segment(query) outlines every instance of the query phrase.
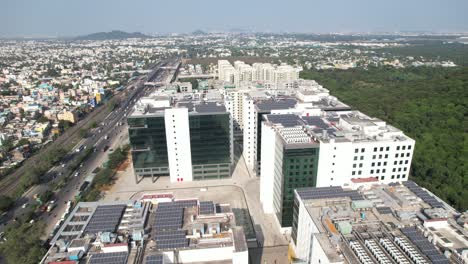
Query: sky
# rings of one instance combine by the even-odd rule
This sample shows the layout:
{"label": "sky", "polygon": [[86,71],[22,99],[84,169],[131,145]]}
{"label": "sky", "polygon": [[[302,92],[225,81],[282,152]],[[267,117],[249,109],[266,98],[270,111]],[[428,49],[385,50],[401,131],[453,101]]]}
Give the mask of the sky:
{"label": "sky", "polygon": [[281,0],[164,0],[24,0],[0,0],[0,37],[36,36],[75,36],[104,31],[119,30],[148,33],[186,33],[200,29],[208,31],[240,29],[262,32],[286,32],[325,33],[421,31],[448,32],[468,32],[468,0]]}

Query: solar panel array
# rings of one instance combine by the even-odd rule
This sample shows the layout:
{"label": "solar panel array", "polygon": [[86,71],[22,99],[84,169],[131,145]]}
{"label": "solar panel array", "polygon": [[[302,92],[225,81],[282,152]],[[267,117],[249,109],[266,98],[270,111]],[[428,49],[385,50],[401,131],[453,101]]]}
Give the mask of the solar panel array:
{"label": "solar panel array", "polygon": [[376,210],[381,214],[392,214],[391,208],[389,207],[376,207]]}
{"label": "solar panel array", "polygon": [[214,204],[212,201],[202,201],[204,202],[200,202],[200,209],[199,213],[203,215],[208,215],[213,214],[215,213],[215,209]]}
{"label": "solar panel array", "polygon": [[352,200],[364,200],[361,194],[360,194],[355,190],[343,190],[343,188],[339,186],[334,186],[330,187],[321,187],[303,188],[297,189],[297,192],[303,200],[314,199],[324,199],[333,198],[348,197]]}
{"label": "solar panel array", "polygon": [[184,208],[197,206],[197,200],[183,200],[185,201],[180,201],[159,203],[156,212],[156,216],[154,222],[154,230],[176,230],[181,228],[183,224],[183,214]]}
{"label": "solar panel array", "polygon": [[172,249],[183,248],[188,247],[189,243],[189,239],[186,238],[186,231],[184,230],[175,230],[173,231],[166,231],[158,232],[155,237],[156,244],[156,248],[162,250]]}
{"label": "solar panel array", "polygon": [[[188,247],[189,243],[189,239],[186,238],[186,231],[181,229],[183,225],[184,209],[186,208],[198,206],[198,200],[184,200],[182,201],[159,203],[156,212],[156,216],[154,222],[156,248],[159,250],[167,250]],[[211,201],[212,207],[214,211],[214,204]]]}
{"label": "solar panel array", "polygon": [[127,263],[128,253],[126,252],[114,252],[112,253],[100,253],[92,254],[90,258],[89,264],[125,264]]}
{"label": "solar panel array", "polygon": [[401,231],[420,251],[430,259],[432,263],[439,264],[448,264],[450,263],[446,257],[439,252],[435,246],[431,243],[419,232],[413,227],[409,227],[400,229]]}
{"label": "solar panel array", "polygon": [[267,115],[267,119],[271,122],[280,124],[285,127],[292,127],[302,124],[300,123],[300,119],[297,115],[289,114],[283,114],[279,115]]}
{"label": "solar panel array", "polygon": [[444,208],[444,204],[439,201],[432,196],[426,191],[412,181],[407,181],[402,183],[416,195],[429,205],[434,208]]}
{"label": "solar panel array", "polygon": [[127,205],[123,204],[119,204],[117,205],[99,205],[92,216],[87,225],[84,232],[87,233],[110,232],[115,232],[125,209]]}
{"label": "solar panel array", "polygon": [[163,256],[161,255],[149,255],[151,256],[147,256],[145,260],[145,264],[163,264]]}

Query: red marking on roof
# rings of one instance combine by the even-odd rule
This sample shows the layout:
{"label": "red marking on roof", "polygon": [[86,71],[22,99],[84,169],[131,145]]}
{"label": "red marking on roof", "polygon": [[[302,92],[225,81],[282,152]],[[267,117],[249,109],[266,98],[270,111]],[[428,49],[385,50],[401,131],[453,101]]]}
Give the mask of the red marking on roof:
{"label": "red marking on roof", "polygon": [[168,193],[164,193],[162,194],[147,194],[142,196],[142,199],[150,199],[167,198],[173,198],[173,194]]}
{"label": "red marking on roof", "polygon": [[426,222],[446,222],[447,220],[447,218],[432,218],[434,219],[428,219],[424,221]]}
{"label": "red marking on roof", "polygon": [[350,180],[354,183],[361,183],[374,182],[378,182],[378,178],[376,177],[369,177],[367,178],[353,178]]}

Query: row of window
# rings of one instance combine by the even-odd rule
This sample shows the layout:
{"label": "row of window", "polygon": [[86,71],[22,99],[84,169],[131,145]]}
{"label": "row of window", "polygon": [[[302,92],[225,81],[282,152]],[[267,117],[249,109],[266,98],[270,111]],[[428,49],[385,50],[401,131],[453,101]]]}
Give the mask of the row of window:
{"label": "row of window", "polygon": [[[390,149],[390,147],[388,145],[387,147],[383,147],[377,148],[379,147],[374,147],[373,151],[375,152],[380,151],[382,151],[381,152],[385,150],[385,151],[389,151]],[[409,150],[413,147],[410,145],[406,146],[397,146],[396,151],[397,149],[397,151],[401,149],[403,150],[409,149],[407,150]],[[365,148],[361,148],[360,151],[362,153],[366,152],[365,151]],[[355,148],[355,153],[359,153],[359,148]]]}
{"label": "row of window", "polygon": [[[399,174],[397,175],[391,175],[391,178],[392,180],[395,179],[396,176],[396,179],[401,179],[399,178],[404,179],[406,178],[406,175],[404,174]],[[380,179],[381,180],[385,180],[385,176],[381,176]]]}
{"label": "row of window", "polygon": [[[374,172],[378,174],[381,173],[386,173],[386,169],[385,168],[383,169],[379,169],[373,170],[375,169],[370,170],[370,174],[374,174]],[[404,168],[394,168],[393,167],[392,172],[396,172],[396,171],[400,172],[403,171],[405,172],[409,169],[406,167],[402,167]],[[362,173],[362,172],[360,169],[358,172],[357,170],[357,175],[361,175]],[[356,171],[352,171],[352,175],[356,175]]]}

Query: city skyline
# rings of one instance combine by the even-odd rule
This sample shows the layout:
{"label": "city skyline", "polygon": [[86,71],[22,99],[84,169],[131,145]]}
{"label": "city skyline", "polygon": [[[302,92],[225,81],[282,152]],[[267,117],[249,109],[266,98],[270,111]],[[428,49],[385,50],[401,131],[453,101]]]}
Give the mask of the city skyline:
{"label": "city skyline", "polygon": [[405,2],[401,0],[384,3],[366,0],[358,3],[339,0],[324,2],[297,1],[293,4],[287,5],[275,2],[259,1],[248,3],[243,0],[229,7],[210,0],[199,3],[185,1],[174,3],[169,2],[159,3],[144,0],[138,4],[122,1],[100,1],[96,3],[87,0],[69,3],[53,0],[42,2],[23,0],[3,4],[6,13],[0,18],[0,22],[5,26],[0,29],[0,37],[69,37],[104,31],[121,30],[130,32],[157,33],[188,33],[196,30],[215,31],[229,31],[235,29],[254,32],[276,32],[324,33],[337,32],[343,33],[358,32],[403,32],[407,31],[438,32],[468,32],[468,17],[464,16],[463,11],[468,9],[468,1],[452,0],[448,3],[434,0]]}

